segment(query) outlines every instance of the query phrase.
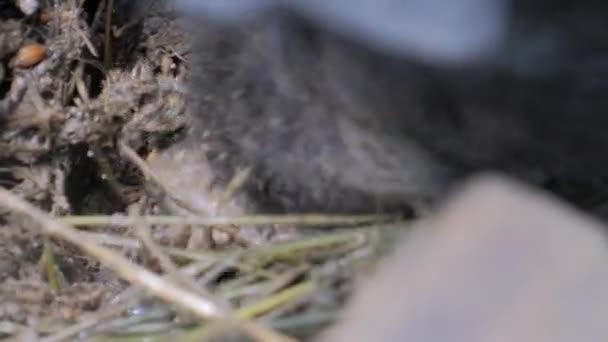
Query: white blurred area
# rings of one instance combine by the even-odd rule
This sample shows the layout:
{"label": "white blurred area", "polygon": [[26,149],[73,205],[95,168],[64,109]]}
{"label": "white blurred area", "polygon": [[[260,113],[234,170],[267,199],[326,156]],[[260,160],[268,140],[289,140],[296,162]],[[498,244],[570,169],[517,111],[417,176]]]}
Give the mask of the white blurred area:
{"label": "white blurred area", "polygon": [[509,16],[508,6],[505,0],[457,0],[451,1],[431,0],[243,0],[176,0],[179,10],[190,16],[203,17],[226,24],[237,24],[241,21],[254,18],[276,7],[286,8],[317,23],[321,26],[359,41],[371,47],[388,53],[408,56],[439,64],[460,64],[474,61],[493,54],[505,38]]}
{"label": "white blurred area", "polygon": [[372,277],[365,277],[341,321],[321,338],[320,342],[406,341],[411,342],[549,342],[606,341],[608,334],[605,318],[608,314],[608,248],[603,225],[546,194],[504,178],[484,176],[471,182],[449,202],[436,216],[412,233]]}

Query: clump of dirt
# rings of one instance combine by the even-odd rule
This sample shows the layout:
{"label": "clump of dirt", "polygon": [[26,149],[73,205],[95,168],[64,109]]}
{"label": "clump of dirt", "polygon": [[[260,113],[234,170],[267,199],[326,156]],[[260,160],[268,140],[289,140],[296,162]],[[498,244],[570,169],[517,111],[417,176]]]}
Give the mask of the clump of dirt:
{"label": "clump of dirt", "polygon": [[[144,200],[146,181],[135,165],[119,153],[118,142],[128,145],[145,159],[149,153],[163,148],[179,139],[188,122],[183,99],[185,70],[183,63],[189,44],[159,5],[151,2],[145,11],[123,1],[57,1],[53,7],[46,1],[35,1],[35,12],[23,13],[26,1],[4,2],[0,3],[0,116],[3,124],[0,133],[0,179],[2,186],[43,210],[56,216],[90,214],[123,213],[130,204]],[[48,322],[76,318],[80,312],[99,310],[104,298],[118,290],[107,284],[120,283],[97,263],[75,248],[60,241],[50,242],[62,284],[54,289],[40,261],[45,247],[44,238],[26,223],[4,214],[0,231],[0,320],[37,327],[39,333],[45,330],[41,320]],[[109,17],[106,10],[109,5],[114,6]],[[151,200],[146,211],[155,205]]]}

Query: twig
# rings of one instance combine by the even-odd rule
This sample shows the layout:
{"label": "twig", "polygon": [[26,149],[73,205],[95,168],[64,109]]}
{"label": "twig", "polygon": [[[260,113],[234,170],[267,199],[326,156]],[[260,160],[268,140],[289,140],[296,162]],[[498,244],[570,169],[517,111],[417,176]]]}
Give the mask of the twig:
{"label": "twig", "polygon": [[109,70],[112,66],[112,50],[111,46],[112,42],[112,17],[114,9],[114,0],[107,0],[106,13],[105,23],[104,40],[104,64],[105,70]]}
{"label": "twig", "polygon": [[310,294],[315,290],[316,286],[314,282],[309,281],[295,285],[260,301],[256,303],[238,310],[238,316],[242,318],[251,318],[259,316],[268,312],[275,308],[297,300],[300,300],[304,297]]}
{"label": "twig", "polygon": [[[135,226],[135,233],[146,247],[151,256],[158,260],[164,272],[175,281],[186,287],[190,290],[204,297],[212,297],[202,287],[197,285],[193,278],[188,276],[180,270],[177,267],[170,258],[153,239],[150,233],[149,226],[143,222],[139,221]],[[137,207],[133,205],[130,209],[130,216],[137,220],[138,218]],[[227,303],[218,303],[224,310],[228,308]]]}
{"label": "twig", "polygon": [[[325,234],[311,237],[285,241],[263,246],[263,248],[259,247],[250,249],[244,252],[243,259],[260,267],[276,261],[288,261],[300,258],[304,255],[311,254],[316,251],[325,250],[329,250],[332,252],[338,248],[347,244],[351,244],[351,250],[355,248],[354,243],[361,244],[365,243],[365,235],[360,231],[351,231],[347,232],[338,232],[331,234]],[[340,251],[345,251],[341,248]]]}
{"label": "twig", "polygon": [[[130,238],[115,234],[106,233],[84,232],[79,232],[83,237],[88,240],[94,241],[99,244],[126,249],[140,249],[143,247],[141,242],[133,238]],[[211,253],[209,252],[205,253],[172,247],[163,247],[164,252],[174,257],[208,263],[214,263],[225,255],[225,253]]]}
{"label": "twig", "polygon": [[[253,318],[264,314],[278,307],[301,300],[312,293],[315,289],[315,284],[309,281],[294,286],[265,299],[254,304],[238,310],[237,315],[242,318]],[[228,330],[229,326],[224,322],[219,321],[207,326],[198,328],[190,333],[183,339],[187,341],[215,341],[222,332]]]}
{"label": "twig", "polygon": [[45,272],[49,283],[50,288],[54,291],[59,291],[62,287],[60,282],[59,277],[56,266],[54,254],[52,249],[52,245],[50,239],[45,235],[44,242],[43,253],[41,258],[41,262],[44,267]]}
{"label": "twig", "polygon": [[283,289],[289,285],[309,270],[309,265],[304,264],[297,267],[288,270],[282,274],[278,275],[275,279],[273,279],[269,287],[264,290],[264,294],[269,295],[277,292],[278,291]]}
{"label": "twig", "polygon": [[[148,224],[164,224],[168,225],[185,224],[204,226],[239,225],[273,225],[271,224],[282,225],[321,226],[332,225],[355,225],[381,223],[398,220],[398,217],[390,215],[333,215],[311,214],[305,214],[301,215],[254,215],[231,217],[177,216],[141,216],[141,219]],[[84,216],[67,216],[60,218],[66,223],[78,226],[103,226],[107,225],[122,226],[127,226],[132,225],[136,222],[132,218],[124,215],[86,215]]]}
{"label": "twig", "polygon": [[234,194],[242,188],[245,183],[249,178],[251,174],[251,167],[239,171],[235,174],[227,185],[226,188],[218,202],[218,206],[223,205],[233,198]]}
{"label": "twig", "polygon": [[333,323],[337,320],[338,314],[337,312],[329,312],[326,311],[322,312],[314,312],[300,315],[293,317],[278,319],[270,323],[270,325],[278,329],[283,329],[287,330],[297,328],[301,328],[307,326],[314,326],[325,325]]}

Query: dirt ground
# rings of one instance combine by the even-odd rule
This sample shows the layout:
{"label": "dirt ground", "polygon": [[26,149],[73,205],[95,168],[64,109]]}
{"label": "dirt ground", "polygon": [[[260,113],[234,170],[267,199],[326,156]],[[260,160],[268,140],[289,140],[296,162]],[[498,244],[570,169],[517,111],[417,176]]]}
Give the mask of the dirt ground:
{"label": "dirt ground", "polygon": [[[190,177],[176,177],[173,170],[184,165],[184,151],[174,152],[191,125],[185,99],[188,70],[189,41],[179,28],[172,13],[156,9],[152,0],[148,10],[134,9],[130,1],[34,0],[0,0],[0,115],[3,127],[0,133],[0,181],[4,189],[0,195],[0,338],[33,341],[89,340],[161,340],[178,337],[191,340],[224,339],[214,319],[226,312],[240,318],[255,318],[262,324],[242,327],[249,335],[288,340],[282,333],[308,339],[333,320],[352,286],[353,274],[366,269],[397,230],[390,225],[326,232],[322,234],[299,234],[299,228],[314,225],[357,225],[379,221],[379,217],[252,217],[234,222],[216,215],[214,221],[184,193],[202,177],[203,169],[190,171]],[[167,157],[179,162],[167,168]],[[232,209],[215,213],[236,213]],[[238,189],[238,178],[231,183]]]}

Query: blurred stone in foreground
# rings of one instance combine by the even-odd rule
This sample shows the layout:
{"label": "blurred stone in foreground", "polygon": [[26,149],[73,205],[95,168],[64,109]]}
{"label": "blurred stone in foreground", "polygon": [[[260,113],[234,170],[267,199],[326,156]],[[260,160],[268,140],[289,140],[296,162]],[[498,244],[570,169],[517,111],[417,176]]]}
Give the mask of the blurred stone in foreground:
{"label": "blurred stone in foreground", "polygon": [[482,341],[607,341],[608,327],[604,322],[608,314],[608,252],[601,225],[552,198],[530,190],[508,180],[492,177],[482,177],[469,184],[430,222],[419,228],[402,244],[393,257],[380,267],[377,274],[363,285],[340,324],[329,331],[321,340],[334,342],[347,341],[469,342]]}

